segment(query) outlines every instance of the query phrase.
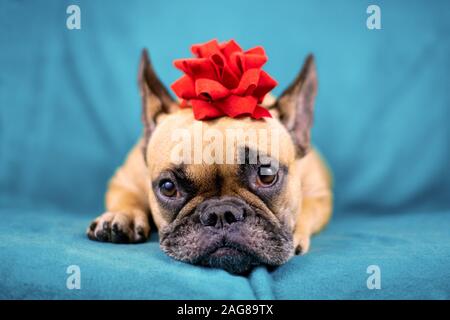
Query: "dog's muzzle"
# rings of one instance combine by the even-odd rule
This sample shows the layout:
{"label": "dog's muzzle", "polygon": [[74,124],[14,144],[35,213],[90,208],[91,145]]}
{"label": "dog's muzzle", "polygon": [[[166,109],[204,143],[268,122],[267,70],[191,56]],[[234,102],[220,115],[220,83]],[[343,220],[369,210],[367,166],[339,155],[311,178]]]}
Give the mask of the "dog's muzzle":
{"label": "dog's muzzle", "polygon": [[286,228],[275,225],[242,199],[232,196],[209,198],[198,205],[191,215],[185,216],[164,228],[160,233],[161,247],[167,254],[176,259],[195,264],[224,269],[232,273],[243,273],[260,264],[279,265],[287,261],[293,251],[292,246],[292,233]]}

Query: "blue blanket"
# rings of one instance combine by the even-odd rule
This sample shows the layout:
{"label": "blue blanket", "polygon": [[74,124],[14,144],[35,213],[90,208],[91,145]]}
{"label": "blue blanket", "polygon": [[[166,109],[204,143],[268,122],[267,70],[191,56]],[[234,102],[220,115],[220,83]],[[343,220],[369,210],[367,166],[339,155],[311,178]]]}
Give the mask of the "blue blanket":
{"label": "blue blanket", "polygon": [[[341,2],[287,1],[264,2],[231,0],[226,2],[192,1],[72,1],[27,2],[7,0],[0,2],[0,255],[0,298],[137,298],[278,298],[282,299],[339,298],[371,299],[394,298],[450,298],[450,118],[450,59],[448,5],[447,1],[376,1],[381,10],[381,30],[369,30],[366,26],[368,2],[354,1]],[[319,78],[313,141],[327,159],[334,173],[336,202],[333,220],[325,231],[313,239],[311,252],[272,271],[260,266],[247,277],[231,275],[223,271],[193,266],[172,260],[160,251],[156,233],[148,243],[137,245],[115,245],[89,241],[83,234],[88,222],[102,212],[106,182],[141,133],[140,102],[136,81],[138,57],[142,48],[147,47],[160,78],[168,85],[181,75],[172,65],[173,59],[190,56],[189,45],[211,39],[224,40],[234,38],[246,48],[261,44],[265,47],[270,60],[266,68],[280,83],[273,93],[279,94],[295,76],[308,52],[316,54]],[[77,3],[81,10],[81,30],[70,30],[66,28],[67,6]],[[80,266],[81,289],[70,290],[66,288],[67,268],[72,265]],[[368,290],[368,266],[377,265],[381,273],[381,289]]]}
{"label": "blue blanket", "polygon": [[[324,232],[313,240],[310,254],[296,257],[274,271],[260,266],[247,277],[232,275],[223,270],[200,267],[176,261],[168,257],[160,250],[156,234],[147,243],[135,245],[122,245],[94,242],[87,239],[83,231],[91,217],[50,207],[40,208],[27,208],[3,207],[0,211],[5,222],[0,225],[0,243],[2,264],[0,270],[1,283],[0,298],[65,299],[176,299],[184,298],[195,299],[430,299],[450,299],[450,274],[448,270],[450,246],[449,226],[450,212],[429,212],[380,215],[359,213],[336,218]],[[74,274],[69,267],[74,265],[79,267],[80,289],[67,289],[67,281]],[[380,273],[380,289],[368,289],[367,283],[372,284],[370,266],[378,266]]]}

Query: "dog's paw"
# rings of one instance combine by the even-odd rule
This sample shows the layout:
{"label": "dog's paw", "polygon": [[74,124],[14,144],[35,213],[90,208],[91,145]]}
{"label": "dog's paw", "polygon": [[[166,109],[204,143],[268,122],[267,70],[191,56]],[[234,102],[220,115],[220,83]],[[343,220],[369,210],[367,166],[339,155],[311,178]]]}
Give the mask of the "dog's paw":
{"label": "dog's paw", "polygon": [[105,212],[91,223],[86,232],[89,239],[103,242],[124,243],[138,243],[146,241],[149,237],[150,229],[148,218],[144,213],[137,214],[133,214],[117,212]]}
{"label": "dog's paw", "polygon": [[309,251],[310,245],[310,236],[299,235],[295,235],[294,238],[295,255],[304,255]]}

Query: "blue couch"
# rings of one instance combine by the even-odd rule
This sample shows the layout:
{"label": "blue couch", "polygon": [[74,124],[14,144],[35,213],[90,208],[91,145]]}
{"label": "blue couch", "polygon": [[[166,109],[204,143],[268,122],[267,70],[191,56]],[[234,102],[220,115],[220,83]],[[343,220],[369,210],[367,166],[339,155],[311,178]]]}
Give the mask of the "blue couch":
{"label": "blue couch", "polygon": [[[0,298],[5,299],[171,299],[185,298],[202,299],[450,299],[450,99],[449,86],[450,54],[448,4],[444,1],[376,1],[381,8],[382,30],[370,30],[366,28],[367,1],[340,2],[288,1],[271,3],[233,0],[212,4],[208,1],[175,1],[165,2],[135,1],[75,1],[23,2],[7,0],[0,4]],[[308,52],[316,53],[320,83],[313,136],[314,143],[326,157],[334,173],[336,202],[333,219],[325,231],[313,238],[311,251],[274,270],[259,266],[246,277],[174,261],[160,250],[156,233],[145,244],[119,245],[89,241],[83,233],[89,222],[102,212],[106,182],[141,133],[139,96],[136,83],[137,63],[141,48],[148,47],[158,73],[167,85],[179,77],[171,60],[190,55],[189,46],[212,38],[223,40],[234,38],[245,46],[264,45],[270,60],[265,68],[281,83],[274,93],[279,94],[295,76]],[[67,30],[66,25],[66,7],[76,3],[81,9],[81,30]],[[72,265],[79,266],[81,289],[67,289],[67,268]],[[372,265],[379,267],[382,288],[369,290],[367,283]]]}

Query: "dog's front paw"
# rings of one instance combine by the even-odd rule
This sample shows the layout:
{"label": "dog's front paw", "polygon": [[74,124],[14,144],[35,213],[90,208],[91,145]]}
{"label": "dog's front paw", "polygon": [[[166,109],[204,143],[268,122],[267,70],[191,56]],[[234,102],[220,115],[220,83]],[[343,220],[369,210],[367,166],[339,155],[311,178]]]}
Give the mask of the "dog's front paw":
{"label": "dog's front paw", "polygon": [[105,212],[91,223],[87,230],[87,235],[89,239],[103,242],[124,243],[138,243],[143,242],[149,238],[150,228],[148,218],[144,213],[132,213],[134,214],[119,212]]}
{"label": "dog's front paw", "polygon": [[295,254],[298,255],[304,255],[309,251],[310,245],[310,236],[298,234],[294,235],[294,240]]}

